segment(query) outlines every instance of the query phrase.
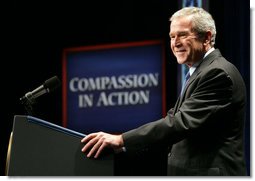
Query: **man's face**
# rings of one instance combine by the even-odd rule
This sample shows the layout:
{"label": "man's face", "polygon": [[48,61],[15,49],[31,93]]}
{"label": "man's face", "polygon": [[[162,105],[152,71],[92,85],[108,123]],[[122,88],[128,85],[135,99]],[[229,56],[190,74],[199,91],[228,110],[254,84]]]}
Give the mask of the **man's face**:
{"label": "man's face", "polygon": [[189,66],[189,67],[193,65],[195,63],[203,58],[205,52],[203,44],[203,41],[198,36],[195,32],[192,32],[192,23],[190,19],[190,17],[182,17],[172,21],[170,27],[170,32],[169,34],[171,42],[171,48],[173,53],[176,57],[179,64],[185,64]]}

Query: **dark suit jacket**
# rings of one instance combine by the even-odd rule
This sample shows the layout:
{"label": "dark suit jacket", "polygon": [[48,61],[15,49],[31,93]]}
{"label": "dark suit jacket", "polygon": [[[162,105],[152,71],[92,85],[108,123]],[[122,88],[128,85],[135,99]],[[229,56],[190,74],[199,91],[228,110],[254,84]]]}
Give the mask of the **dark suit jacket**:
{"label": "dark suit jacket", "polygon": [[221,55],[220,51],[216,49],[208,55],[196,69],[189,80],[182,96],[178,98],[175,107],[168,112],[167,116],[157,121],[152,122],[133,130],[131,130],[123,134],[124,144],[128,153],[133,153],[152,148],[158,148],[167,147],[171,148],[168,157],[168,175],[245,175],[246,171],[244,157],[244,142],[243,138],[245,109],[246,92],[244,82],[240,74],[236,68]]}

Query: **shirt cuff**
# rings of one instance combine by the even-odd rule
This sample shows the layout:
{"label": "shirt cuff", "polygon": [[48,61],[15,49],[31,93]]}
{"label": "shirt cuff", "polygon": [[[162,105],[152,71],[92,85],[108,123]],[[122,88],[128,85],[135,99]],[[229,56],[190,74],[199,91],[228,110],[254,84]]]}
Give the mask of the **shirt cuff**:
{"label": "shirt cuff", "polygon": [[120,149],[116,149],[114,150],[116,154],[117,153],[126,152],[126,147],[121,147]]}

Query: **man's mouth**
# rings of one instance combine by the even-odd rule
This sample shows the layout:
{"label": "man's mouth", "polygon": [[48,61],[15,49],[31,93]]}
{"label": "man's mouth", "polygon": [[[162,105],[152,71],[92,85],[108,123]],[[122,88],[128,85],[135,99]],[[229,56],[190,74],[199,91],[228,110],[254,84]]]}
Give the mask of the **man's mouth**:
{"label": "man's mouth", "polygon": [[180,54],[182,54],[186,52],[186,50],[178,50],[176,51],[175,51],[177,55]]}
{"label": "man's mouth", "polygon": [[182,53],[187,51],[184,49],[182,50],[177,50],[174,52],[178,53]]}

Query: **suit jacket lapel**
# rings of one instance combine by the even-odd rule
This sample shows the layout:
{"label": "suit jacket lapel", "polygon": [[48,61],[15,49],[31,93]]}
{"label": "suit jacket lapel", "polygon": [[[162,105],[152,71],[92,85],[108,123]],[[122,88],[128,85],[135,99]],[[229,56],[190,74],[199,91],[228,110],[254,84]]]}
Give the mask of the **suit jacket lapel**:
{"label": "suit jacket lapel", "polygon": [[195,71],[190,78],[185,87],[183,91],[183,94],[180,96],[179,97],[176,103],[174,111],[177,112],[182,104],[182,103],[184,100],[186,92],[187,89],[196,78],[201,72],[204,68],[205,68],[215,60],[215,58],[217,58],[221,56],[222,56],[219,50],[220,49],[216,49],[207,56],[206,57],[200,64],[196,69]]}

